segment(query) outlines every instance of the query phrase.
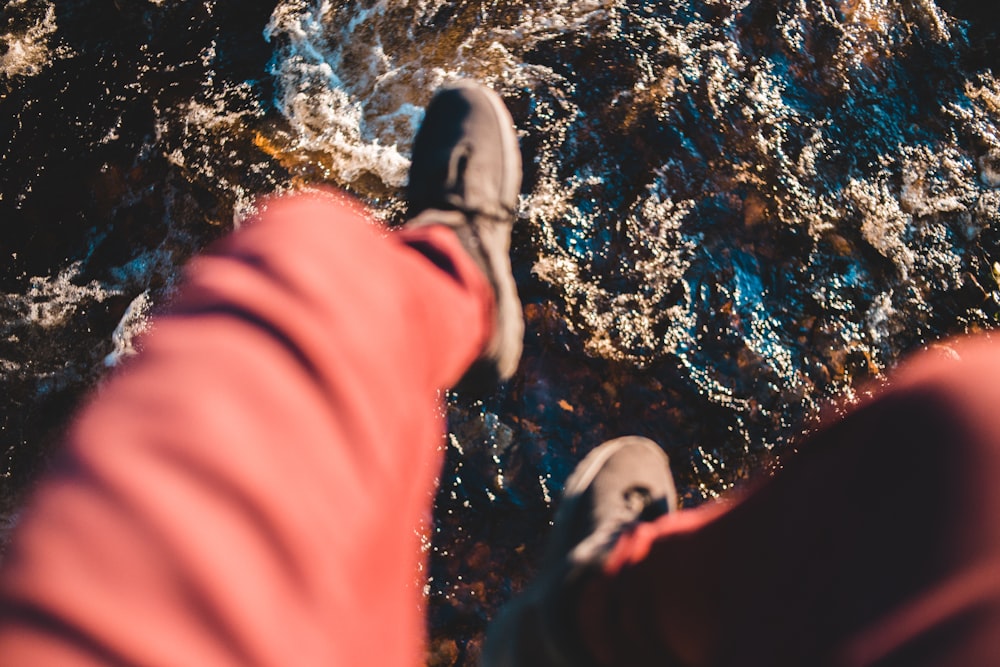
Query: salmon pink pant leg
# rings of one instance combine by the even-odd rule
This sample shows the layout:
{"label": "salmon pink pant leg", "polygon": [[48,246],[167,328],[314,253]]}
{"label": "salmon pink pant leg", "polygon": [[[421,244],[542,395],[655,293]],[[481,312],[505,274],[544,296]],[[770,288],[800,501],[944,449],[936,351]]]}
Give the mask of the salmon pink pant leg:
{"label": "salmon pink pant leg", "polygon": [[258,218],[189,264],[184,283],[168,313],[156,318],[139,354],[101,388],[70,429],[62,455],[37,488],[19,523],[0,573],[0,663],[7,665],[345,665],[421,665],[425,632],[422,614],[421,530],[428,526],[444,431],[439,391],[452,385],[483,348],[492,325],[492,290],[450,229],[439,226],[390,233],[371,222],[359,206],[333,193],[279,197],[267,203]]}

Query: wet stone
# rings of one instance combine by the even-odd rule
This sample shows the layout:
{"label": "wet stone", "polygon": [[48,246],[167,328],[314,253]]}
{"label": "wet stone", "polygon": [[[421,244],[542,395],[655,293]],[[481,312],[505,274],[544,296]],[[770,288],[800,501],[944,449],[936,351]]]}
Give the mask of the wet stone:
{"label": "wet stone", "polygon": [[316,184],[335,185],[358,195],[382,220],[399,223],[412,135],[434,88],[461,75],[482,79],[503,93],[518,126],[526,170],[512,259],[528,322],[524,357],[516,378],[483,402],[448,396],[449,439],[430,533],[428,595],[430,665],[475,665],[487,619],[530,578],[562,486],[576,462],[602,440],[632,432],[658,440],[670,456],[684,505],[697,505],[782,464],[830,401],[853,402],[908,353],[958,333],[993,330],[1000,315],[1000,167],[1000,89],[995,10],[967,0],[805,3],[791,0],[613,0],[608,2],[395,0],[391,2],[16,0],[0,8],[0,352],[3,529],[49,457],[71,412],[155,312],[167,305],[183,262],[252,213],[255,196]]}

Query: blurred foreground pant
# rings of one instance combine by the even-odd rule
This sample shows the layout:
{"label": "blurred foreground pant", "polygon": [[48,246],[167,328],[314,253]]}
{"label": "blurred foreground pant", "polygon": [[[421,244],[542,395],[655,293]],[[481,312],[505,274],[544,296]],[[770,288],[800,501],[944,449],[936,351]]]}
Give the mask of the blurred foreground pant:
{"label": "blurred foreground pant", "polygon": [[641,527],[618,542],[607,567],[583,588],[580,623],[590,649],[604,665],[686,665],[796,667],[850,666],[915,667],[983,667],[1000,664],[1000,343],[971,339],[951,344],[951,352],[926,352],[901,367],[890,388],[800,445],[800,452],[776,476],[732,501],[675,513]]}
{"label": "blurred foreground pant", "polygon": [[492,290],[450,229],[435,226],[389,234],[367,221],[358,207],[331,194],[288,197],[271,201],[260,218],[192,262],[170,314],[157,318],[140,355],[102,389],[69,432],[65,454],[41,485],[19,523],[0,576],[0,665],[117,665],[231,666],[268,665],[413,665],[423,663],[424,622],[421,613],[420,528],[428,525],[444,430],[438,390],[453,385],[483,348],[492,325]]}

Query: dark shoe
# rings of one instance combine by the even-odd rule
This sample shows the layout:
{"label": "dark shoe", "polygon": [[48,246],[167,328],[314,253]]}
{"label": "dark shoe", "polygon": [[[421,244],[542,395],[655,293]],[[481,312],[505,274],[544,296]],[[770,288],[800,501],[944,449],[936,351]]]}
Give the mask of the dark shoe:
{"label": "dark shoe", "polygon": [[657,444],[645,438],[629,436],[606,442],[589,453],[577,467],[567,482],[540,572],[528,588],[505,608],[488,629],[481,662],[482,667],[569,667],[591,664],[575,629],[577,585],[585,573],[600,569],[620,535],[640,522],[649,521],[676,509],[677,496],[667,456]]}
{"label": "dark shoe", "polygon": [[511,269],[509,254],[510,238],[517,206],[522,174],[520,152],[512,119],[501,98],[491,89],[474,82],[463,81],[440,90],[431,100],[414,142],[407,194],[409,227],[443,224],[453,228],[470,254],[489,279],[495,293],[496,311],[494,331],[480,357],[455,388],[461,391],[481,393],[492,389],[497,381],[509,379],[515,373],[522,351],[524,324],[522,311]]}

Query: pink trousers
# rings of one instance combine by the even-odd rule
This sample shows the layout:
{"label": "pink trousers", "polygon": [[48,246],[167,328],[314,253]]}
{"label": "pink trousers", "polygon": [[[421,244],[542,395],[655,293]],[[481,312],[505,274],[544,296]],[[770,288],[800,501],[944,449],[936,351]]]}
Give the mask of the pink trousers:
{"label": "pink trousers", "polygon": [[438,390],[451,386],[484,346],[492,321],[492,291],[451,230],[440,226],[389,234],[373,225],[356,206],[331,194],[276,199],[257,220],[193,262],[170,314],[157,318],[139,356],[102,388],[68,434],[65,454],[41,485],[20,521],[0,574],[0,664],[13,666],[144,665],[201,666],[297,665],[418,665],[424,660],[420,578],[420,530],[428,525],[444,430]]}

